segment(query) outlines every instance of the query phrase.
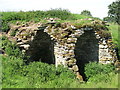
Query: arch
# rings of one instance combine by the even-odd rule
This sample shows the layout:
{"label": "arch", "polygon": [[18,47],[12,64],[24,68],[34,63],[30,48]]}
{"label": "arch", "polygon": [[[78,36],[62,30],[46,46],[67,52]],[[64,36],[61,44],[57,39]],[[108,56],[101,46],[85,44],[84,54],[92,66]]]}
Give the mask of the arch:
{"label": "arch", "polygon": [[78,38],[75,49],[75,57],[77,61],[76,63],[78,66],[80,74],[82,75],[84,80],[86,79],[86,77],[84,73],[85,69],[84,71],[85,64],[90,62],[91,61],[97,61],[98,63],[99,59],[99,52],[98,54],[99,50],[99,45],[98,44],[99,40],[95,38],[97,37],[96,36],[94,32],[95,31],[84,31],[84,34],[83,34]]}
{"label": "arch", "polygon": [[30,59],[29,62],[34,61],[40,61],[45,63],[54,64],[55,63],[54,58],[54,43],[51,39],[49,35],[45,32],[42,31],[44,30],[41,30],[37,31],[36,35],[34,37],[33,41],[30,42],[30,46],[26,53],[29,57],[30,55]]}

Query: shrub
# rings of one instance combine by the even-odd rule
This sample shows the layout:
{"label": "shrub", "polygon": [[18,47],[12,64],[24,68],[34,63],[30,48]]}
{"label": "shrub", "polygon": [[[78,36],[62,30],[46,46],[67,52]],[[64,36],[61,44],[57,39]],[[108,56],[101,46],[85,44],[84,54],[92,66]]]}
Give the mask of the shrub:
{"label": "shrub", "polygon": [[85,73],[87,77],[88,78],[93,77],[99,74],[107,74],[113,71],[114,70],[114,66],[110,64],[103,64],[95,62],[91,62],[85,65]]}
{"label": "shrub", "polygon": [[13,43],[6,38],[8,37],[3,36],[2,39],[2,49],[4,49],[6,54],[10,56],[15,56],[16,57],[23,58],[24,56],[24,54],[23,54],[15,43]]}
{"label": "shrub", "polygon": [[72,71],[68,70],[68,69],[61,66],[56,69],[54,65],[50,65],[45,63],[39,62],[32,62],[28,65],[25,65],[22,59],[14,57],[15,56],[8,57],[10,56],[3,56],[3,75],[2,77],[3,87],[12,88],[14,87],[15,89],[15,87],[20,88],[38,88],[42,87],[42,88],[46,86],[49,87],[65,87],[67,85],[69,86],[70,83],[74,81],[75,76]]}
{"label": "shrub", "polygon": [[118,88],[118,74],[115,74],[113,71],[112,73],[106,74],[100,74],[93,77],[90,77],[88,81],[84,84],[79,85],[78,87],[83,88]]}
{"label": "shrub", "polygon": [[26,65],[23,69],[23,73],[24,71],[23,75],[28,76],[26,77],[31,78],[29,79],[33,81],[30,81],[34,83],[35,82],[42,82],[43,83],[53,80],[60,78],[64,79],[69,78],[74,78],[74,76],[73,72],[68,70],[68,69],[62,67],[58,67],[57,70],[54,65],[49,65],[45,63],[39,62],[34,62],[30,63],[27,67]]}
{"label": "shrub", "polygon": [[21,58],[17,58],[13,56],[2,56],[2,87],[5,88],[19,88],[17,87],[21,88],[19,87],[23,88],[21,87],[26,87],[28,82],[28,79],[25,77],[21,76],[21,73],[20,75],[23,66],[25,65],[22,59]]}
{"label": "shrub", "polygon": [[111,79],[109,75],[110,74],[98,74],[92,77],[90,77],[88,81],[92,82],[96,82],[97,83],[103,81],[101,82],[106,82],[106,83],[111,81]]}
{"label": "shrub", "polygon": [[60,7],[59,9],[53,9],[49,10],[46,12],[49,18],[50,17],[54,17],[55,19],[55,17],[59,18],[63,20],[70,19],[69,17],[71,17],[72,20],[71,14],[72,15],[70,12],[70,11],[64,9],[63,11]]}
{"label": "shrub", "polygon": [[76,19],[77,18],[73,15],[72,14],[71,12],[65,9],[64,9],[58,8],[60,9],[53,9],[45,11],[41,11],[39,10],[35,11],[31,11],[23,12],[25,11],[13,12],[0,12],[0,13],[2,17],[1,19],[2,21],[1,25],[2,23],[2,29],[1,27],[2,31],[7,32],[8,32],[9,28],[10,29],[8,24],[13,22],[20,21],[31,21],[32,20],[38,22],[43,19],[49,17],[50,18],[51,17],[55,18],[59,18],[63,20],[67,19],[72,20]]}
{"label": "shrub", "polygon": [[81,15],[92,16],[90,11],[86,10],[83,10],[81,13]]}
{"label": "shrub", "polygon": [[17,73],[15,72],[18,72],[20,68],[24,65],[24,63],[22,59],[11,56],[2,56],[2,60],[3,70],[4,73],[10,73],[12,75]]}

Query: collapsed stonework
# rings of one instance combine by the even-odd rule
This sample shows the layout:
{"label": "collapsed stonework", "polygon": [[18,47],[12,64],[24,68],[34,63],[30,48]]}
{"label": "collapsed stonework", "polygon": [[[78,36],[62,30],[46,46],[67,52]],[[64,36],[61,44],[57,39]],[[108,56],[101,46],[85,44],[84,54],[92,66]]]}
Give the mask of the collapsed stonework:
{"label": "collapsed stonework", "polygon": [[[74,24],[69,22],[63,23],[56,22],[53,20],[47,23],[40,23],[42,22],[37,23],[31,22],[27,22],[26,24],[22,24],[18,22],[17,23],[16,25],[11,25],[10,28],[11,28],[8,34],[10,37],[11,33],[15,33],[14,37],[17,44],[21,49],[23,52],[30,56],[30,61],[40,61],[52,64],[55,64],[57,68],[57,66],[62,64],[65,68],[67,65],[67,67],[75,72],[75,73],[80,72],[80,68],[82,68],[83,70],[82,64],[84,67],[84,64],[89,62],[90,61],[96,61],[105,64],[110,63],[114,63],[117,59],[116,53],[114,47],[114,43],[113,45],[111,35],[107,30],[106,25],[107,24],[102,21],[98,20],[93,20],[89,19],[89,20],[91,24],[77,25]],[[78,22],[82,22],[80,21],[75,21]]]}

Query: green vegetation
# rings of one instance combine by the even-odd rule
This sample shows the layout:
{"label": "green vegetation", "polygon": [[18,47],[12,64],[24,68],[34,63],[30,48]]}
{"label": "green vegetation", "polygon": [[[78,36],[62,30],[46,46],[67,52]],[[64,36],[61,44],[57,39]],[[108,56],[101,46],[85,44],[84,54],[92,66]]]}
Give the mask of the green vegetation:
{"label": "green vegetation", "polygon": [[[22,60],[23,56],[21,52],[17,47],[16,45],[11,42],[5,37],[2,37],[2,43],[3,47],[2,47],[7,55],[1,55],[2,57],[3,70],[2,73],[3,73],[2,78],[2,87],[5,88],[21,88],[19,87],[37,88],[39,87],[40,88],[48,86],[48,87],[52,86],[49,84],[53,84],[52,88],[53,87],[65,87],[64,85],[71,83],[68,81],[72,81],[71,82],[75,79],[75,76],[72,71],[71,71],[66,68],[62,68],[64,67],[60,66],[56,69],[54,65],[49,65],[44,63],[38,62],[32,62],[28,65],[26,65],[23,59]],[[64,83],[63,85],[59,86],[59,84],[61,84]],[[66,79],[67,78],[69,79]]]}
{"label": "green vegetation", "polygon": [[7,57],[3,56],[3,61],[2,59],[3,65],[3,76],[2,78],[3,88],[37,88],[54,87],[64,87],[68,84],[74,80],[75,76],[71,70],[70,72],[67,68],[59,67],[56,69],[55,66],[46,64],[45,63],[37,62],[33,62],[28,65],[25,65],[22,59],[11,56],[12,57]]}
{"label": "green vegetation", "polygon": [[23,22],[32,21],[36,21],[37,22],[43,19],[43,18],[50,17],[56,17],[64,20],[70,18],[68,17],[72,17],[71,13],[70,12],[66,10],[59,9],[55,10],[57,9],[53,10],[55,9],[47,11],[31,11],[23,12],[25,11],[15,12],[1,12],[2,19],[1,17],[2,21],[2,30],[4,31],[8,31],[9,29],[9,25],[8,24],[12,22],[12,23],[18,21],[25,21]]}
{"label": "green vegetation", "polygon": [[118,31],[119,33],[118,29],[118,25],[117,24],[109,23],[110,26],[108,27],[110,31],[112,34],[113,39],[114,43],[118,45]]}
{"label": "green vegetation", "polygon": [[91,12],[87,10],[83,10],[81,13],[81,15],[90,16],[92,16]]}
{"label": "green vegetation", "polygon": [[118,0],[116,0],[116,1],[109,5],[108,8],[109,8],[108,15],[109,17],[113,18],[113,21],[119,24],[120,24],[120,19],[119,21],[120,17],[120,10],[119,12],[120,6],[119,8],[120,4],[120,1]]}
{"label": "green vegetation", "polygon": [[36,22],[43,21],[43,19],[48,18],[52,18],[50,17],[54,18],[58,18],[62,20],[72,20],[83,19],[91,17],[89,16],[85,16],[78,14],[73,14],[67,10],[61,9],[50,9],[52,10],[44,11],[39,11],[41,10],[35,11],[31,11],[23,12],[25,11],[15,12],[0,12],[2,21],[2,31],[6,31],[5,32],[9,30],[9,24],[12,23],[16,22],[17,21],[27,22],[28,21],[34,21]]}
{"label": "green vegetation", "polygon": [[[116,49],[117,48],[119,49],[118,53],[120,57],[120,42],[119,44],[120,41],[118,41],[119,36],[120,32],[118,28],[119,28],[120,22],[120,10],[119,12],[120,6],[119,8],[120,4],[120,1],[118,0],[117,0],[113,2],[108,6],[109,11],[108,12],[108,16],[103,18],[104,21],[108,21],[110,24],[110,26],[108,27],[112,34],[113,41],[116,45]],[[120,58],[119,57],[119,59],[120,59]]]}
{"label": "green vegetation", "polygon": [[[19,58],[13,57],[4,57],[3,55],[3,61],[2,59],[3,64],[3,68],[2,85],[3,88],[101,88],[108,88],[112,87],[116,88],[118,87],[117,76],[114,72],[103,74],[101,70],[101,74],[98,74],[95,69],[93,71],[97,74],[89,78],[88,82],[80,83],[77,79],[76,81],[74,73],[67,69],[68,68],[58,67],[56,70],[55,66],[46,64],[45,63],[37,62],[33,62],[28,65],[24,65],[23,60]],[[98,66],[96,63],[96,67]],[[104,67],[108,68],[105,66],[104,66]],[[91,70],[90,68],[89,70]]]}
{"label": "green vegetation", "polygon": [[120,25],[120,10],[119,12],[120,8],[119,5],[120,7],[120,1],[118,0],[117,0],[113,2],[108,6],[109,11],[108,12],[108,16],[104,18],[105,21],[112,22],[116,23]]}
{"label": "green vegetation", "polygon": [[[116,45],[116,49],[117,47],[119,51],[118,52],[118,53],[120,57],[120,42],[119,37],[120,39],[119,35],[120,33],[119,29],[119,25],[118,24],[110,23],[108,24],[111,26],[108,27],[110,31],[112,33],[112,37],[113,43]],[[119,59],[120,59],[120,58],[119,58]]]}
{"label": "green vegetation", "polygon": [[100,63],[95,62],[91,62],[88,64],[86,64],[85,69],[85,73],[88,79],[91,77],[93,77],[99,75],[104,74],[104,75],[109,73],[113,71],[115,68],[112,66],[114,65],[108,64],[105,65]]}
{"label": "green vegetation", "polygon": [[22,53],[18,47],[17,45],[16,47],[16,44],[9,41],[7,37],[3,36],[2,39],[2,47],[0,48],[4,49],[5,53],[9,56],[13,56],[17,57],[22,58],[24,57],[24,53],[23,55]]}
{"label": "green vegetation", "polygon": [[[55,68],[55,66],[40,62],[32,62],[26,65],[25,61],[26,61],[28,57],[23,54],[15,43],[13,43],[3,36],[2,39],[1,37],[2,42],[0,42],[1,47],[5,52],[5,54],[1,55],[0,56],[2,59],[2,85],[3,88],[117,88],[118,86],[118,74],[114,72],[114,67],[111,65],[107,65],[99,64],[95,62],[91,62],[85,65],[85,73],[87,77],[88,81],[86,82],[81,83],[80,81],[76,79],[74,73],[66,68],[63,68],[63,66],[59,66],[58,68]],[[29,21],[33,21],[38,22],[40,21],[45,22],[45,18],[49,17],[58,18],[62,19],[57,21],[62,22],[69,22],[78,27],[84,26],[84,24],[90,25],[91,21],[86,19],[91,18],[96,20],[100,20],[99,18],[95,18],[90,16],[86,16],[79,14],[73,14],[68,11],[69,10],[55,9],[51,9],[53,10],[43,11],[32,11],[22,12],[24,11],[16,12],[2,12],[0,13],[2,17],[2,31],[7,32],[8,32],[10,23],[14,23],[17,21],[19,21],[23,23]],[[118,26],[119,25],[110,23],[109,29],[112,33],[113,41],[117,46],[120,46],[120,44],[118,44]],[[12,32],[11,35],[14,36],[16,32]],[[98,26],[98,28],[104,27],[102,26]],[[84,19],[85,20],[80,20],[80,19]],[[0,69],[1,71],[1,66]],[[76,23],[75,21],[76,19]],[[78,19],[78,23],[77,21]]]}
{"label": "green vegetation", "polygon": [[[114,69],[115,68],[111,65],[107,65],[99,64],[95,62],[86,64],[85,71],[86,76],[87,74],[88,81],[86,82],[81,83],[80,81],[75,78],[75,74],[70,70],[67,69],[62,66],[60,66],[57,68],[55,68],[55,66],[40,62],[32,62],[27,65],[25,64],[25,60],[20,57],[23,56],[18,54],[22,52],[20,50],[16,50],[17,48],[14,43],[13,45],[6,37],[2,37],[3,43],[2,41],[2,45],[4,45],[4,47],[2,47],[8,55],[1,55],[2,59],[2,74],[2,87],[5,88],[116,88],[118,87],[118,83],[117,78],[118,78],[118,74],[115,74]],[[5,49],[8,48],[9,48],[9,50],[7,50]],[[9,52],[10,49],[12,52]],[[12,51],[14,50],[14,52]],[[18,55],[19,57],[17,57]],[[17,56],[16,55],[17,53]]]}
{"label": "green vegetation", "polygon": [[[115,47],[120,49],[120,42],[119,44],[120,41],[118,41],[119,36],[118,38],[119,30],[118,28],[120,24],[120,17],[119,13],[120,15],[119,8],[120,1],[116,0],[116,1],[111,3],[108,7],[109,11],[108,12],[108,16],[103,18],[103,20],[109,22],[109,25],[111,26],[108,27],[110,31],[112,34],[113,41],[116,45],[117,46]],[[119,57],[120,55],[120,50],[119,52]]]}

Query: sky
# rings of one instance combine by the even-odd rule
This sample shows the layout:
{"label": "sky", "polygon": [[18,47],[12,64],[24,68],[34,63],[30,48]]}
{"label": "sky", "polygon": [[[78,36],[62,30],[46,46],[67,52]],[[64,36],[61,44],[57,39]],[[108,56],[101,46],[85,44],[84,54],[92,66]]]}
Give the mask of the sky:
{"label": "sky", "polygon": [[109,5],[113,2],[117,0],[0,0],[0,11],[18,11],[22,10],[23,11],[38,10],[50,10],[51,8],[53,9],[58,8],[67,9],[73,13],[75,13],[80,14],[81,12],[81,11],[85,10],[89,10],[91,13],[93,17],[98,17],[102,19],[102,18],[107,16],[108,9],[108,5]]}

